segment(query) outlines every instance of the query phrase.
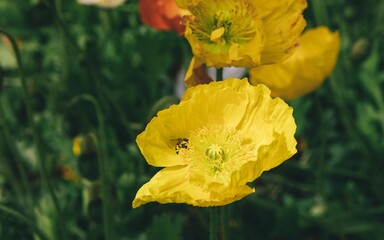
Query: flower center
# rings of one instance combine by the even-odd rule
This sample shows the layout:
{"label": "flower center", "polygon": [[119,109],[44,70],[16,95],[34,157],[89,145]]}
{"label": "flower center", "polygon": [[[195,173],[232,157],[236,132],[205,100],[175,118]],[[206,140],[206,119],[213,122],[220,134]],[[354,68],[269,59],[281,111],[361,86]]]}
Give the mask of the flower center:
{"label": "flower center", "polygon": [[216,144],[213,144],[209,146],[206,151],[205,154],[208,158],[208,159],[211,163],[213,172],[221,172],[222,170],[222,165],[225,160],[225,155],[224,151],[220,145]]}
{"label": "flower center", "polygon": [[214,126],[216,127],[203,127],[194,132],[191,133],[188,139],[188,148],[182,155],[178,155],[188,164],[189,179],[197,184],[209,185],[214,184],[226,185],[230,183],[233,172],[237,171],[248,161],[257,159],[256,157],[257,151],[254,150],[255,144],[241,132],[234,129],[227,129],[229,128]]}
{"label": "flower center", "polygon": [[195,18],[191,20],[190,25],[194,35],[201,41],[211,44],[217,44],[221,46],[228,44],[229,45],[236,43],[243,43],[247,42],[253,38],[257,32],[257,27],[255,27],[257,18],[253,7],[245,1],[229,1],[224,0],[208,4],[207,2],[203,1],[190,9]]}

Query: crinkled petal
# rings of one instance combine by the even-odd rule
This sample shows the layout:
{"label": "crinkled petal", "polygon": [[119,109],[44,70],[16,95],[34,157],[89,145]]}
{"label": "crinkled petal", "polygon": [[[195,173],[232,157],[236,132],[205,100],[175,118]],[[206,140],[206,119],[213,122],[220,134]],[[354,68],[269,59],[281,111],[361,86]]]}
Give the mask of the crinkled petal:
{"label": "crinkled petal", "polygon": [[[278,98],[272,99],[270,95],[270,90],[264,85],[260,84],[254,87],[249,84],[238,85],[239,91],[243,91],[249,94],[251,101],[247,108],[247,112],[237,128],[240,129],[246,129],[246,133],[252,141],[256,144],[255,148],[258,149],[259,154],[256,159],[250,161],[237,172],[234,172],[233,178],[235,178],[234,182],[250,182],[257,178],[262,172],[270,169],[280,164],[284,161],[288,159],[297,152],[296,147],[296,141],[294,136],[296,129],[296,125],[292,114],[293,110],[282,100]],[[267,159],[263,149],[267,149],[266,152],[271,154]]]}
{"label": "crinkled petal", "polygon": [[252,86],[249,86],[249,84],[245,84],[241,81],[247,81],[246,77],[242,80],[234,78],[228,78],[223,81],[211,82],[208,87],[199,86],[199,85],[195,86],[195,88],[188,88],[184,94],[182,101],[185,101],[190,99],[193,97],[198,97],[201,95],[208,95],[214,92],[229,88],[232,90],[230,91],[243,92],[242,88],[246,88],[250,87],[252,90]]}
{"label": "crinkled petal", "polygon": [[211,193],[203,190],[197,186],[190,184],[186,176],[187,176],[186,168],[182,166],[172,167],[163,169],[156,174],[151,180],[140,188],[132,204],[133,208],[136,208],[148,202],[158,202],[163,204],[168,203],[184,203],[196,206],[204,207],[215,206],[220,206],[228,204],[240,199],[254,192],[254,190],[246,185],[236,189],[234,192],[224,194],[215,192]]}
{"label": "crinkled petal", "polygon": [[305,20],[302,14],[303,10],[308,6],[306,0],[272,0],[268,1],[255,1],[260,10],[260,14],[270,13],[263,18],[265,33],[265,42],[261,57],[261,62],[264,64],[268,64],[280,62],[286,59],[293,54],[294,50],[297,46],[300,35],[306,24]]}
{"label": "crinkled petal", "polygon": [[178,139],[188,138],[190,133],[198,129],[202,126],[226,126],[230,128],[235,128],[244,116],[248,102],[242,93],[238,93],[228,88],[222,88],[216,84],[200,85],[194,87],[188,88],[188,92],[195,92],[199,94],[199,97],[195,97],[188,100],[184,100],[178,105],[174,105],[167,109],[159,112],[157,117],[153,118],[146,128],[144,132],[137,137],[137,142],[140,149],[149,164],[161,167],[181,165],[187,164],[177,155],[175,149]]}

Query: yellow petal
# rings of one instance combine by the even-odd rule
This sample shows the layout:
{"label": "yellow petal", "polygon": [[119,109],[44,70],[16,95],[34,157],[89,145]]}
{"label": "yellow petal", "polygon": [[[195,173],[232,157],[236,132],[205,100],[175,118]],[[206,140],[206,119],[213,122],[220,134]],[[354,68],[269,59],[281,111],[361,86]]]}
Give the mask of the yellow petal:
{"label": "yellow petal", "polygon": [[195,5],[199,2],[203,0],[175,0],[176,4],[181,8],[187,8],[189,4],[190,5]]}
{"label": "yellow petal", "polygon": [[216,41],[223,36],[224,32],[225,32],[225,28],[223,27],[221,27],[213,31],[212,32],[210,36],[210,40],[212,41]]}
{"label": "yellow petal", "polygon": [[[275,167],[291,157],[297,152],[296,147],[296,139],[293,137],[296,130],[296,125],[292,114],[293,110],[282,100],[278,98],[272,99],[270,96],[270,90],[264,85],[260,84],[255,87],[244,87],[239,90],[248,93],[253,100],[248,106],[247,113],[238,127],[240,129],[247,129],[246,134],[256,142],[259,154],[256,161],[249,161],[248,165],[244,165],[239,172],[243,181],[251,181],[258,177],[263,172]],[[268,158],[265,155],[269,153]]]}
{"label": "yellow petal", "polygon": [[[188,88],[193,92],[203,91],[204,95],[200,97],[195,97],[187,101],[183,100],[179,105],[174,105],[167,109],[159,112],[157,117],[153,118],[147,126],[144,132],[139,135],[136,140],[142,153],[146,159],[148,163],[154,166],[164,167],[169,166],[185,165],[186,163],[181,160],[180,156],[176,153],[175,148],[179,139],[188,138],[190,133],[202,126],[223,125],[234,128],[238,125],[245,113],[248,102],[244,99],[244,95],[233,91],[227,88],[222,88],[216,85],[212,85],[213,91],[201,86],[207,86],[206,84]],[[230,103],[227,102],[230,98]]]}
{"label": "yellow petal", "polygon": [[306,25],[305,21],[302,14],[303,10],[307,7],[307,2],[304,0],[271,0],[267,1],[256,1],[260,14],[264,15],[263,20],[266,38],[264,48],[262,52],[261,60],[262,64],[268,64],[281,62],[289,57],[294,51],[297,45],[298,40],[302,31]]}
{"label": "yellow petal", "polygon": [[230,48],[229,49],[229,59],[232,60],[240,60],[241,58],[239,56],[239,51],[238,53],[239,48],[239,44],[232,44]]}
{"label": "yellow petal", "polygon": [[147,183],[140,188],[132,204],[133,208],[136,208],[148,202],[158,202],[163,204],[168,203],[186,203],[191,205],[203,207],[216,206],[220,206],[228,204],[240,199],[254,192],[254,189],[247,186],[240,187],[233,192],[219,193],[216,192],[212,193],[205,191],[197,186],[190,183],[186,178],[187,174],[185,167],[169,167],[160,171]]}
{"label": "yellow petal", "polygon": [[300,44],[295,53],[287,60],[280,64],[262,66],[250,70],[250,76],[252,84],[264,83],[272,90],[272,96],[277,96],[286,100],[290,100],[306,94],[318,88],[331,73],[336,63],[340,47],[340,40],[339,33],[332,33],[325,27],[319,27],[307,31],[303,34],[300,40]]}

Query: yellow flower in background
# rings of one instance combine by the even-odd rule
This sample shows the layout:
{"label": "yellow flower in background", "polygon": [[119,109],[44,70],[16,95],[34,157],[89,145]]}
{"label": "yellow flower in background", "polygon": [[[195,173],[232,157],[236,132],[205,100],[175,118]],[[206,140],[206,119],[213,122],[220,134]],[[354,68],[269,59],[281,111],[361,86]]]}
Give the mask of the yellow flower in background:
{"label": "yellow flower in background", "polygon": [[228,80],[188,88],[180,103],[158,113],[157,117],[153,118],[144,131],[136,138],[139,148],[149,164],[158,167],[164,167],[151,180],[139,189],[132,205],[135,208],[149,202],[170,203],[185,203],[197,206],[218,206],[228,204],[238,200],[256,191],[247,185],[266,171],[277,166],[290,157],[296,152],[296,141],[294,137],[296,127],[292,114],[292,109],[285,102],[278,98],[272,99],[268,88],[261,84],[257,86],[250,85],[246,79],[241,80],[233,78]]}
{"label": "yellow flower in background", "polygon": [[75,156],[79,156],[82,152],[82,146],[84,141],[83,137],[77,136],[75,138],[74,136],[72,147],[72,151]]}
{"label": "yellow flower in background", "polygon": [[332,33],[327,27],[320,27],[306,31],[300,39],[300,45],[292,56],[284,62],[280,64],[261,66],[250,70],[250,82],[255,85],[261,83],[265,84],[271,89],[272,95],[278,97],[289,100],[299,97],[312,91],[319,87],[323,82],[331,73],[337,61],[340,47],[340,37],[338,32]]}
{"label": "yellow flower in background", "polygon": [[95,5],[99,7],[106,8],[115,8],[123,4],[127,0],[78,0],[76,1],[80,4],[89,5]]}
{"label": "yellow flower in background", "polygon": [[214,66],[219,68],[227,66],[246,67],[254,67],[263,64],[267,64],[279,62],[287,58],[292,54],[301,33],[306,24],[302,14],[307,5],[305,0],[239,0],[235,1],[225,0],[194,0],[190,1],[182,0],[176,0],[178,6],[189,10],[192,15],[185,16],[186,26],[185,37],[187,38],[192,48],[193,54],[207,64],[208,67]]}

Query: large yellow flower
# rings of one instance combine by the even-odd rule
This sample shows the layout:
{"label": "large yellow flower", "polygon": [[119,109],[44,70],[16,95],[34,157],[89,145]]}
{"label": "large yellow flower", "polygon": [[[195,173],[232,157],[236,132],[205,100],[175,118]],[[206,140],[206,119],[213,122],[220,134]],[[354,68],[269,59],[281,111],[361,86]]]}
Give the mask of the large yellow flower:
{"label": "large yellow flower", "polygon": [[298,38],[306,24],[302,14],[307,5],[305,0],[190,0],[175,0],[179,7],[188,9],[192,15],[186,17],[186,27],[185,36],[188,40],[192,48],[193,53],[209,66],[222,67],[228,66],[247,67],[253,67],[262,64],[276,63],[285,59],[291,55],[296,45]]}
{"label": "large yellow flower", "polygon": [[299,97],[312,91],[320,86],[323,82],[331,73],[336,63],[340,47],[340,38],[338,32],[332,33],[325,27],[320,27],[306,31],[300,39],[300,45],[292,56],[284,62],[280,64],[261,66],[250,70],[250,77],[251,83],[256,84],[262,83],[267,85],[272,91],[272,96],[280,97],[286,100],[290,100]]}
{"label": "large yellow flower", "polygon": [[260,176],[262,172],[277,166],[290,157],[296,152],[296,141],[294,137],[296,127],[292,114],[292,109],[285,102],[278,98],[272,99],[268,88],[263,85],[251,86],[246,79],[241,80],[232,78],[221,82],[215,82],[188,88],[180,103],[158,113],[157,117],[153,118],[144,131],[137,138],[138,146],[149,164],[158,167],[164,167],[147,183],[140,188],[132,204],[134,208],[146,203],[154,201],[161,203],[185,203],[197,206],[218,206],[228,204],[240,199],[254,192],[247,184]]}

